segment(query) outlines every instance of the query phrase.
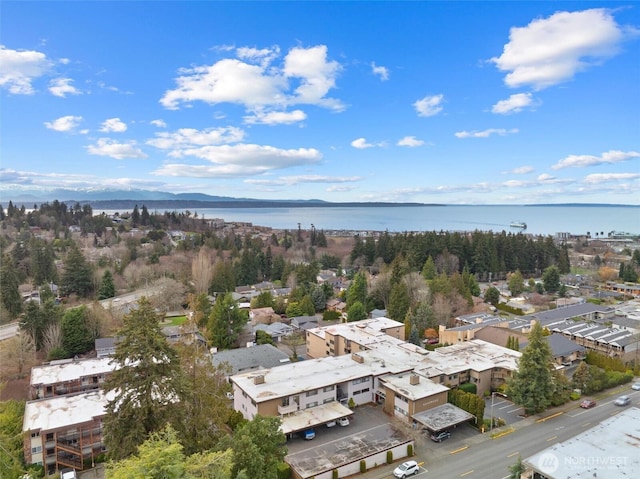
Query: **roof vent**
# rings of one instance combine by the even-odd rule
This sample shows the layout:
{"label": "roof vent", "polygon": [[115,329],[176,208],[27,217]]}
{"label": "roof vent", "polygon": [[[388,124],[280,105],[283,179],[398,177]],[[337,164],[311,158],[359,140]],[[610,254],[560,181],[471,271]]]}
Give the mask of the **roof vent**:
{"label": "roof vent", "polygon": [[364,363],[364,358],[360,355],[356,353],[352,353],[352,359],[357,362],[360,363]]}
{"label": "roof vent", "polygon": [[416,374],[411,374],[409,380],[410,385],[415,385],[419,384],[420,380],[419,376]]}
{"label": "roof vent", "polygon": [[264,375],[261,374],[254,377],[254,384],[256,385],[263,384],[265,383],[265,379]]}

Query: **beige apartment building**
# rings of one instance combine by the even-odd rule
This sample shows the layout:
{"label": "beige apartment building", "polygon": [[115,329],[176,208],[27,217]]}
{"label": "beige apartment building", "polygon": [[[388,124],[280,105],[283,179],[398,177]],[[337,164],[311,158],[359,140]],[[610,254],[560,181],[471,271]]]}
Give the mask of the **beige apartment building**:
{"label": "beige apartment building", "polygon": [[116,366],[109,357],[77,360],[67,359],[52,362],[31,368],[31,373],[29,399],[40,399],[98,389]]}
{"label": "beige apartment building", "polygon": [[339,323],[334,325],[309,329],[306,333],[307,356],[311,358],[319,358],[329,356],[338,356],[367,350],[369,345],[383,339],[391,337],[404,343],[405,337],[405,329],[403,323],[384,317],[371,319],[348,323]]}

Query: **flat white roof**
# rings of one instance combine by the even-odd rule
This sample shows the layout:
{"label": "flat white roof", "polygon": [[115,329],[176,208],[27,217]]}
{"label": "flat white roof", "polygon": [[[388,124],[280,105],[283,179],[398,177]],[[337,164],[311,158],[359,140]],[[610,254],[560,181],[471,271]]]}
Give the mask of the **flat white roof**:
{"label": "flat white roof", "polygon": [[387,337],[385,330],[396,327],[400,327],[404,328],[404,324],[400,322],[384,317],[379,317],[371,319],[348,323],[340,323],[333,325],[315,328],[313,328],[307,331],[324,339],[326,333],[339,336],[362,345],[367,345],[378,341]]}
{"label": "flat white roof", "polygon": [[[404,374],[393,376],[386,376],[383,378],[385,386],[410,400],[415,401],[439,393],[450,390],[446,386],[436,383],[431,380],[413,373],[404,373]],[[411,384],[411,376],[417,376],[417,384]]]}
{"label": "flat white roof", "polygon": [[636,477],[640,468],[640,409],[636,407],[630,407],[566,441],[558,443],[531,456],[523,461],[528,467],[532,468],[550,479],[584,479],[597,477],[599,479],[617,479],[623,477]]}
{"label": "flat white roof", "polygon": [[45,365],[33,367],[31,371],[31,385],[48,384],[52,384],[76,380],[84,377],[98,375],[113,372],[116,368],[116,363],[112,363],[113,359],[109,357],[77,360],[71,360],[68,362]]}
{"label": "flat white roof", "polygon": [[336,401],[299,411],[287,416],[281,417],[281,429],[284,434],[288,434],[314,427],[324,424],[330,421],[338,419],[352,414],[353,412],[347,407]]}
{"label": "flat white roof", "polygon": [[[333,357],[326,357],[287,364],[270,369],[262,369],[232,376],[231,381],[258,403],[324,387],[372,375],[376,371],[382,370],[382,366],[356,362],[348,355]],[[255,384],[256,376],[264,376],[264,383]]]}
{"label": "flat white roof", "polygon": [[25,406],[25,410],[23,422],[23,432],[39,430],[45,431],[63,428],[91,421],[93,418],[103,416],[106,412],[106,404],[115,397],[115,392],[111,391],[108,395],[101,390],[69,396],[61,396],[33,401],[28,401]]}

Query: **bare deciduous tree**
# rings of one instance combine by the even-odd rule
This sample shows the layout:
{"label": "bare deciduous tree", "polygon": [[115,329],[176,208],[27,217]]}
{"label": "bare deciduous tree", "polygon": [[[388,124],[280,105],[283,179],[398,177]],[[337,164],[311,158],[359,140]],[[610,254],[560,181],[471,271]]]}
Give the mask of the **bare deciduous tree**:
{"label": "bare deciduous tree", "polygon": [[389,272],[385,271],[372,278],[371,283],[370,293],[374,296],[378,297],[383,303],[386,310],[389,303],[390,296],[391,292],[391,284],[390,280],[391,276]]}
{"label": "bare deciduous tree", "polygon": [[403,280],[406,286],[410,301],[411,308],[415,309],[419,303],[427,301],[429,294],[429,290],[426,281],[422,275],[416,272],[411,272],[403,277]]}
{"label": "bare deciduous tree", "polygon": [[[31,336],[22,332],[16,336],[2,342],[0,350],[0,362],[3,366],[2,374],[13,374],[20,378],[24,376],[25,371],[28,371],[36,362],[36,351],[35,344]],[[13,368],[7,367],[13,364]]]}
{"label": "bare deciduous tree", "polygon": [[213,263],[210,255],[207,249],[201,248],[198,254],[193,258],[191,267],[192,279],[196,295],[207,293],[210,284],[213,277]]}
{"label": "bare deciduous tree", "polygon": [[60,324],[57,320],[56,322],[50,323],[46,328],[43,335],[43,343],[42,350],[47,356],[51,350],[62,347],[62,332]]}
{"label": "bare deciduous tree", "polygon": [[288,347],[291,352],[291,355],[294,360],[297,360],[298,356],[298,352],[299,348],[305,344],[305,337],[304,332],[300,331],[296,331],[283,337],[281,341],[284,345]]}
{"label": "bare deciduous tree", "polygon": [[171,278],[164,277],[157,280],[150,286],[154,290],[155,294],[149,298],[150,301],[154,307],[163,312],[182,309],[182,305],[185,300],[185,295],[186,289],[183,284]]}
{"label": "bare deciduous tree", "polygon": [[432,306],[435,317],[438,324],[448,326],[451,318],[452,308],[451,304],[447,297],[439,293],[434,296]]}

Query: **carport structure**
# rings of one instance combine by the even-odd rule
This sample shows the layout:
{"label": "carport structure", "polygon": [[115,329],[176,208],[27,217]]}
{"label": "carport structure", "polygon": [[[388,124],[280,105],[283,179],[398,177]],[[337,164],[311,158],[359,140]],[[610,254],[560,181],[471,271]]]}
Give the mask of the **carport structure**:
{"label": "carport structure", "polygon": [[412,415],[412,419],[421,424],[431,432],[438,432],[475,418],[475,416],[449,403],[447,403],[416,414]]}
{"label": "carport structure", "polygon": [[352,415],[353,411],[347,407],[336,401],[331,401],[329,403],[295,412],[285,416],[281,416],[281,430],[287,437],[297,432],[325,424],[328,422]]}
{"label": "carport structure", "polygon": [[367,469],[386,463],[387,457],[387,451],[391,451],[394,460],[406,457],[414,446],[414,441],[401,430],[388,423],[346,436],[340,439],[317,445],[306,450],[285,457],[285,461],[291,466],[294,479],[332,479],[334,470],[338,470],[338,477],[347,477],[360,472],[360,461],[365,461]]}

